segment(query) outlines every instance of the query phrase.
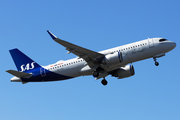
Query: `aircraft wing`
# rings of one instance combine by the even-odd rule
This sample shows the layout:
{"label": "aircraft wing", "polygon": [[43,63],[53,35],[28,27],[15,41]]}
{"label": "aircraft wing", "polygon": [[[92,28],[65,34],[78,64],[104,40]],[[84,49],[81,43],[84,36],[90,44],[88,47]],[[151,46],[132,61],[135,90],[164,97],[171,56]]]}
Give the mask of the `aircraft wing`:
{"label": "aircraft wing", "polygon": [[65,47],[66,47],[66,50],[68,50],[68,53],[72,53],[80,57],[81,58],[83,58],[91,68],[98,67],[99,65],[98,66],[98,61],[100,61],[104,56],[103,54],[96,52],[93,51],[82,47],[76,45],[60,39],[58,38],[53,34],[49,31],[47,31],[54,41],[55,41]]}

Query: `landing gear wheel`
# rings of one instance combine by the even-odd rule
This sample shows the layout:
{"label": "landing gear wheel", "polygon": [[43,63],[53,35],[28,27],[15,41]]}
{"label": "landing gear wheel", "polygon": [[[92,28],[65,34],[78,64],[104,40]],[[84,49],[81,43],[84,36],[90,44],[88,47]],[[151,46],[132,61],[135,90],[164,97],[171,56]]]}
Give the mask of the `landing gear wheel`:
{"label": "landing gear wheel", "polygon": [[155,60],[157,60],[156,57],[153,57],[154,61],[155,61],[155,65],[158,66],[160,64]]}
{"label": "landing gear wheel", "polygon": [[108,82],[104,79],[100,82],[105,86],[105,84],[106,86]]}
{"label": "landing gear wheel", "polygon": [[96,71],[94,71],[93,74],[94,77],[98,77],[99,75],[100,74]]}
{"label": "landing gear wheel", "polygon": [[160,64],[157,62],[155,62],[155,65],[158,66]]}

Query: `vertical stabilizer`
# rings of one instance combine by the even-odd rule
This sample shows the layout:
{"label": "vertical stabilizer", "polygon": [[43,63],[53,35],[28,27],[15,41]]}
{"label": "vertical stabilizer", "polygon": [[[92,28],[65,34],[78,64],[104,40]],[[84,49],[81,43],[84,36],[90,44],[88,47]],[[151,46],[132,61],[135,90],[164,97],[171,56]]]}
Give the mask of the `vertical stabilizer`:
{"label": "vertical stabilizer", "polygon": [[19,50],[17,49],[13,49],[9,51],[11,52],[10,53],[18,70],[18,71],[23,72],[27,72],[27,73],[33,69],[38,67],[42,67],[34,61]]}

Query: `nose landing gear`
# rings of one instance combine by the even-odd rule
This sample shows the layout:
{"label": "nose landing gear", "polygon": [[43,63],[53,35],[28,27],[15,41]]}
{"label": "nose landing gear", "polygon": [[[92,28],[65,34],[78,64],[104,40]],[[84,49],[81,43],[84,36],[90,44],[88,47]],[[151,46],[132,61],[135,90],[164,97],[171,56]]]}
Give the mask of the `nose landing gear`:
{"label": "nose landing gear", "polygon": [[156,57],[153,57],[154,61],[155,61],[155,65],[158,66],[159,66],[159,63],[155,60],[157,60]]}
{"label": "nose landing gear", "polygon": [[157,62],[155,62],[155,65],[158,66],[160,64]]}
{"label": "nose landing gear", "polygon": [[159,66],[159,64],[156,60],[158,59],[155,59],[166,55],[165,54],[165,53],[163,53],[153,56],[154,62],[155,60],[155,65],[158,66]]}

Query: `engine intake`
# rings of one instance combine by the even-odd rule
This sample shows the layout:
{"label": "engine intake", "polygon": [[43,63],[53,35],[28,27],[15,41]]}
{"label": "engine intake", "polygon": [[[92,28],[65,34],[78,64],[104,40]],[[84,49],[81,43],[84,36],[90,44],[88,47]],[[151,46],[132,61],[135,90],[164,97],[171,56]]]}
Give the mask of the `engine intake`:
{"label": "engine intake", "polygon": [[135,73],[133,65],[127,65],[124,67],[122,67],[116,70],[112,73],[112,76],[117,77],[119,78],[117,79],[120,79],[128,77],[133,76]]}

